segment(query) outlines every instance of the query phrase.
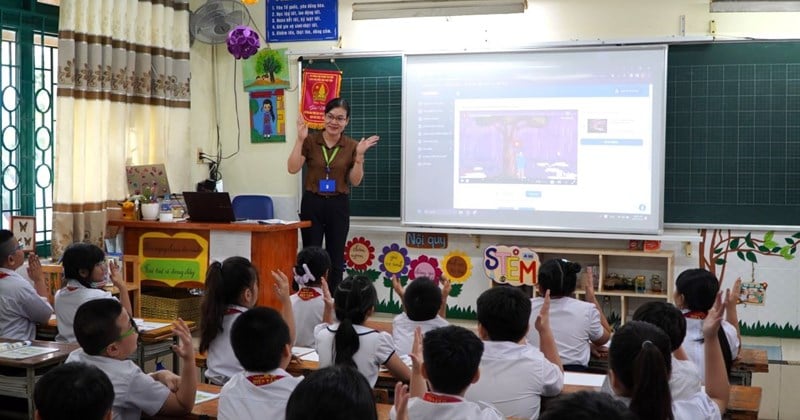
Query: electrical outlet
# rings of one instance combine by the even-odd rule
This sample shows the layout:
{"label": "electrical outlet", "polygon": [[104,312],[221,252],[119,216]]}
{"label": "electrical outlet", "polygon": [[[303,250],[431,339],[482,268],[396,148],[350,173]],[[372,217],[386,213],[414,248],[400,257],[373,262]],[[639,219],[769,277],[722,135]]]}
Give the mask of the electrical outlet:
{"label": "electrical outlet", "polygon": [[205,163],[203,158],[205,155],[202,149],[203,148],[198,147],[197,149],[196,158],[196,163],[199,164],[203,164]]}

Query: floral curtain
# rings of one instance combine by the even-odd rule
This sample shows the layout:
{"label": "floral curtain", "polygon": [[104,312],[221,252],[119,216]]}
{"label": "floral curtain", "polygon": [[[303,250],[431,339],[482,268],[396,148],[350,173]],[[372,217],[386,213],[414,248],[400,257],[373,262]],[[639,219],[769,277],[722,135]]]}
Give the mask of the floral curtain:
{"label": "floral curtain", "polygon": [[108,210],[117,206],[128,195],[124,166],[131,164],[169,163],[167,171],[170,178],[184,179],[189,176],[189,165],[185,157],[189,150],[190,71],[189,66],[189,0],[71,0],[61,3],[59,27],[56,154],[53,215],[52,256],[60,256],[66,246],[76,241],[92,242],[102,247]]}

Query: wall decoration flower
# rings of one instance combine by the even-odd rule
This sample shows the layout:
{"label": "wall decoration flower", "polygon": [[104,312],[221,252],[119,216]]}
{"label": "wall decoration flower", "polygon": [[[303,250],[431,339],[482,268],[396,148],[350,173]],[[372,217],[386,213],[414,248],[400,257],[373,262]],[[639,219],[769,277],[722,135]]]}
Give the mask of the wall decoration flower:
{"label": "wall decoration flower", "polygon": [[411,261],[409,280],[413,280],[420,277],[427,277],[434,281],[438,285],[440,277],[442,276],[442,271],[438,264],[438,260],[434,257],[430,257],[425,255],[422,255]]}
{"label": "wall decoration flower", "polygon": [[377,260],[381,263],[379,269],[387,278],[391,278],[394,275],[401,276],[407,274],[410,261],[407,249],[394,242],[392,245],[383,247],[382,253]]}
{"label": "wall decoration flower", "polygon": [[444,274],[451,282],[451,289],[449,295],[451,297],[458,297],[462,291],[463,285],[472,275],[472,266],[471,259],[464,251],[454,250],[446,255],[443,260],[442,267]]}
{"label": "wall decoration flower", "polygon": [[365,271],[371,266],[375,256],[375,249],[369,240],[363,237],[355,237],[346,243],[345,252],[345,261],[347,266],[358,271]]}

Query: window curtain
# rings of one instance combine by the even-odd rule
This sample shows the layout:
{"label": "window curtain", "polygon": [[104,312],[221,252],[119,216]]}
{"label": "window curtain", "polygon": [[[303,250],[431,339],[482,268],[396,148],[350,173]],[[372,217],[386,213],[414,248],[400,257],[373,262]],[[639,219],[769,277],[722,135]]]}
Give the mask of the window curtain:
{"label": "window curtain", "polygon": [[94,243],[102,247],[108,211],[128,196],[125,165],[165,163],[169,179],[188,179],[190,168],[186,156],[189,150],[190,73],[189,64],[189,0],[70,0],[61,3],[59,21],[57,111],[53,216],[52,256],[60,256],[66,246],[77,241]]}

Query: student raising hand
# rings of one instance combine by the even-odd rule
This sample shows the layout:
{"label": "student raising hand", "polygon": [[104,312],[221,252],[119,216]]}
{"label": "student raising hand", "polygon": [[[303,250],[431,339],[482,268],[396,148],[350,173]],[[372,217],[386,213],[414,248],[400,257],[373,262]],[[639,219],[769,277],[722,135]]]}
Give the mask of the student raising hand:
{"label": "student raising hand", "polygon": [[411,353],[409,355],[412,361],[410,388],[409,392],[411,397],[422,397],[427,391],[427,384],[422,372],[423,360],[423,334],[421,328],[417,327],[415,331],[413,344]]}
{"label": "student raising hand", "polygon": [[545,291],[544,301],[539,313],[536,318],[534,325],[539,335],[539,344],[540,350],[544,355],[547,360],[556,365],[563,371],[563,367],[553,333],[550,327],[549,318],[549,314],[551,301],[550,296],[550,290]]}
{"label": "student raising hand", "polygon": [[724,300],[721,291],[717,295],[714,304],[708,312],[706,317],[703,322],[702,329],[704,339],[705,377],[706,392],[711,399],[717,404],[721,413],[725,413],[729,397],[729,383],[724,360],[719,340],[719,331],[725,310],[725,303],[730,301],[730,289],[726,289]]}
{"label": "student raising hand", "polygon": [[409,387],[398,380],[395,386],[394,403],[394,407],[396,415],[396,420],[409,420],[408,413]]}

